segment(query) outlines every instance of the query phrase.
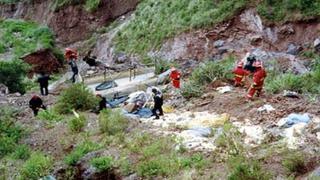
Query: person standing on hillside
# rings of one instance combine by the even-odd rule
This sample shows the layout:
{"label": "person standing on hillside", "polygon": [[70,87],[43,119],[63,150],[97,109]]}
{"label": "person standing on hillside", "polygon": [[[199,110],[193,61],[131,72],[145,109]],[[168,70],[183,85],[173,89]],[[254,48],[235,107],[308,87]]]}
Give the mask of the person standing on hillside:
{"label": "person standing on hillside", "polygon": [[178,90],[180,87],[180,79],[181,75],[180,71],[175,68],[176,67],[171,67],[170,78],[172,82],[173,87],[177,88]]}
{"label": "person standing on hillside", "polygon": [[265,78],[267,77],[267,73],[266,73],[265,69],[264,69],[261,61],[256,61],[253,65],[254,68],[255,66],[255,71],[253,77],[253,84],[251,86],[247,95],[247,99],[252,100],[256,92],[256,96],[259,97],[261,94],[263,87]]}
{"label": "person standing on hillside", "polygon": [[234,81],[234,86],[236,87],[245,85],[244,84],[243,80],[247,77],[245,76],[247,76],[251,73],[243,69],[244,62],[240,61],[239,63],[238,61],[237,67],[233,70],[233,74],[235,74]]}
{"label": "person standing on hillside", "polygon": [[[152,92],[154,95],[154,108],[152,110],[153,116],[156,116],[155,119],[159,119],[159,115],[161,116],[163,115],[163,111],[162,107],[163,103],[163,97],[161,92],[159,92],[155,87],[154,89],[153,87]],[[159,110],[159,114],[158,116],[158,112]]]}
{"label": "person standing on hillside", "polygon": [[69,48],[66,48],[65,53],[65,57],[67,61],[69,61],[68,63],[70,66],[73,73],[73,75],[71,79],[74,84],[76,80],[77,79],[75,79],[79,72],[78,71],[78,67],[76,63],[77,57],[77,53],[76,51]]}
{"label": "person standing on hillside", "polygon": [[37,81],[39,83],[40,87],[41,96],[42,95],[47,96],[48,94],[48,88],[49,82],[47,81],[51,80],[50,76],[45,74],[46,73],[42,72],[41,71],[40,76]]}
{"label": "person standing on hillside", "polygon": [[45,110],[46,108],[43,104],[43,103],[42,99],[38,96],[37,95],[33,95],[33,96],[29,102],[29,107],[33,110],[34,116],[37,116],[38,114],[38,112],[41,108]]}

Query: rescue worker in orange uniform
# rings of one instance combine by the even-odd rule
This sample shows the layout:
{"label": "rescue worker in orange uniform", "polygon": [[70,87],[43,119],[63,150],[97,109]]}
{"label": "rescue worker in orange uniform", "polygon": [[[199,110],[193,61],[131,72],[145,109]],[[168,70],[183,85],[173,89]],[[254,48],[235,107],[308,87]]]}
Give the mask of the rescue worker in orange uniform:
{"label": "rescue worker in orange uniform", "polygon": [[170,74],[170,78],[174,87],[179,89],[180,87],[180,79],[181,75],[180,71],[173,67],[172,66]]}
{"label": "rescue worker in orange uniform", "polygon": [[259,97],[262,91],[264,83],[265,78],[267,77],[267,73],[266,73],[265,69],[264,69],[261,61],[256,61],[253,65],[256,69],[253,76],[253,84],[251,86],[247,95],[247,97],[249,100],[253,100],[252,99],[256,92],[256,96]]}
{"label": "rescue worker in orange uniform", "polygon": [[245,70],[246,69],[243,69],[244,64],[241,60],[240,62],[238,62],[237,66],[233,71],[234,75],[235,73],[234,82],[234,86],[236,87],[241,86],[245,85],[244,84],[243,80],[246,79],[244,78],[250,74],[250,72]]}

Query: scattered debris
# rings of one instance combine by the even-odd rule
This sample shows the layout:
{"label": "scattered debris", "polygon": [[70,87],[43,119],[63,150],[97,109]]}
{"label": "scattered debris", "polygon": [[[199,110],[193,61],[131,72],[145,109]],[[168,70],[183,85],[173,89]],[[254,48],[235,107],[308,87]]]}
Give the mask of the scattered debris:
{"label": "scattered debris", "polygon": [[296,92],[292,91],[284,90],[283,95],[285,97],[295,98],[299,98],[299,94]]}
{"label": "scattered debris", "polygon": [[271,105],[267,104],[257,109],[260,113],[261,112],[265,111],[269,113],[270,112],[275,110]]}
{"label": "scattered debris", "polygon": [[308,114],[306,113],[302,115],[293,113],[291,114],[287,117],[285,118],[283,118],[276,124],[280,127],[288,128],[294,125],[299,123],[303,123],[307,124],[310,120],[310,118]]}
{"label": "scattered debris", "polygon": [[219,93],[224,94],[224,93],[232,91],[232,87],[230,86],[225,86],[223,87],[218,87],[217,90]]}
{"label": "scattered debris", "polygon": [[265,138],[266,134],[265,136],[264,131],[262,127],[258,125],[256,125],[250,126],[246,125],[244,126],[240,126],[239,129],[240,132],[245,134],[246,136],[244,140],[245,143],[251,145],[257,145],[262,143]]}
{"label": "scattered debris", "polygon": [[3,95],[9,94],[9,90],[8,87],[3,84],[0,84],[0,96]]}
{"label": "scattered debris", "polygon": [[294,44],[291,43],[288,45],[287,54],[296,55],[297,55],[304,49],[300,46],[297,46]]}
{"label": "scattered debris", "polygon": [[218,40],[214,42],[214,46],[215,48],[219,48],[223,46],[224,46],[225,42],[226,41],[220,40]]}
{"label": "scattered debris", "polygon": [[317,52],[318,51],[320,50],[320,37],[316,39],[315,39],[314,44],[314,48]]}

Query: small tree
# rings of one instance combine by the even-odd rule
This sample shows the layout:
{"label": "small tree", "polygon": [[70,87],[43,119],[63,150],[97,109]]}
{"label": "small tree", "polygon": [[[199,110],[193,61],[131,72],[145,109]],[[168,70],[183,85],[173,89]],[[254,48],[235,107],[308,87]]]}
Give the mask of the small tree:
{"label": "small tree", "polygon": [[10,92],[16,92],[25,93],[25,85],[23,81],[25,77],[29,67],[28,65],[19,60],[13,60],[15,61],[6,62],[0,61],[0,82],[8,87]]}
{"label": "small tree", "polygon": [[84,84],[75,84],[63,91],[58,100],[58,102],[55,108],[55,110],[59,113],[65,114],[70,113],[72,109],[83,111],[88,110],[94,108],[97,104],[98,103],[97,99],[87,88]]}

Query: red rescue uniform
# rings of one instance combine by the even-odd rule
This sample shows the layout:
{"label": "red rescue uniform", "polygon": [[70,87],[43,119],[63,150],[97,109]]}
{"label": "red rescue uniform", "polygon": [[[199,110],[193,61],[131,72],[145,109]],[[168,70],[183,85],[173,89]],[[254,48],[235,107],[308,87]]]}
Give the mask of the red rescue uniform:
{"label": "red rescue uniform", "polygon": [[180,88],[180,81],[181,73],[177,70],[172,70],[170,74],[170,78],[172,81],[173,86],[176,88]]}
{"label": "red rescue uniform", "polygon": [[234,85],[237,86],[243,86],[243,79],[251,73],[245,70],[241,67],[236,67],[233,71],[234,75],[235,73],[234,81]]}
{"label": "red rescue uniform", "polygon": [[258,68],[254,74],[253,77],[253,83],[250,88],[248,93],[247,98],[252,99],[255,93],[257,92],[257,96],[259,96],[263,88],[265,77],[266,79],[267,75],[266,71],[262,68]]}

